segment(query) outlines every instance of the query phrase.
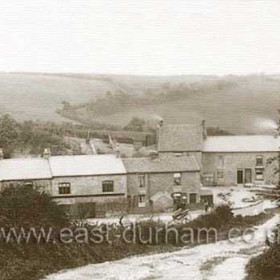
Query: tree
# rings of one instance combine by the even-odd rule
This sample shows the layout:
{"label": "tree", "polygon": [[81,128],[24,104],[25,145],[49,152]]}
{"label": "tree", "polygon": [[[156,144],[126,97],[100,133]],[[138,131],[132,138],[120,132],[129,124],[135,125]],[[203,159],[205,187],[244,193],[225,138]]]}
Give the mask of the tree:
{"label": "tree", "polygon": [[124,130],[139,131],[143,131],[144,129],[145,124],[146,124],[145,120],[141,119],[137,117],[133,117],[131,121],[124,127]]}
{"label": "tree", "polygon": [[4,147],[8,146],[13,143],[14,143],[18,136],[19,132],[19,126],[17,122],[8,114],[4,114],[0,119],[0,146]]}

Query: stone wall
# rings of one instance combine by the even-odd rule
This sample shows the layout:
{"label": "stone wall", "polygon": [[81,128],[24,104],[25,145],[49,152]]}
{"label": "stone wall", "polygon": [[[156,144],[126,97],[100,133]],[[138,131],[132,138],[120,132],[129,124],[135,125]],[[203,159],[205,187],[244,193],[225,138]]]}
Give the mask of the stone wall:
{"label": "stone wall", "polygon": [[[278,175],[274,175],[274,169],[278,167],[278,161],[276,160],[271,164],[267,164],[267,160],[274,157],[278,156],[278,152],[268,152],[262,153],[248,152],[223,153],[216,153],[203,153],[202,161],[203,165],[203,173],[205,179],[205,175],[212,175],[214,181],[213,185],[224,186],[233,186],[237,185],[237,170],[243,170],[243,178],[245,175],[245,169],[251,169],[252,175],[252,183],[257,184],[273,184],[278,182]],[[256,156],[263,156],[264,181],[256,180]],[[204,185],[208,185],[207,184],[206,180],[203,181]]]}
{"label": "stone wall", "polygon": [[20,185],[22,185],[26,183],[32,183],[33,185],[34,186],[51,194],[52,188],[52,184],[51,179],[42,179],[38,180],[25,180],[9,181],[5,181],[0,183],[0,189],[13,185],[15,186]]}
{"label": "stone wall", "polygon": [[[69,195],[60,195],[58,191],[59,183],[71,183],[71,193],[69,196],[100,196],[112,196],[116,194],[120,194],[126,197],[127,191],[127,180],[126,175],[103,175],[101,176],[88,176],[66,177],[57,177],[52,179],[52,188],[51,195],[57,197],[61,196],[66,197]],[[104,193],[102,190],[102,182],[107,180],[114,181],[114,189],[112,193],[108,192]]]}
{"label": "stone wall", "polygon": [[[128,195],[132,201],[136,199],[140,195],[146,195],[146,207],[148,207],[148,200],[156,194],[160,192],[164,193],[168,193],[170,196],[174,191],[174,173],[148,173],[140,175],[145,175],[145,187],[140,187],[138,178],[140,174],[133,174],[128,174],[127,185],[128,183]],[[188,194],[193,193],[197,193],[197,202],[199,202],[200,190],[200,172],[182,172],[181,175],[181,183],[180,190]],[[134,201],[134,207],[137,207],[137,201]]]}

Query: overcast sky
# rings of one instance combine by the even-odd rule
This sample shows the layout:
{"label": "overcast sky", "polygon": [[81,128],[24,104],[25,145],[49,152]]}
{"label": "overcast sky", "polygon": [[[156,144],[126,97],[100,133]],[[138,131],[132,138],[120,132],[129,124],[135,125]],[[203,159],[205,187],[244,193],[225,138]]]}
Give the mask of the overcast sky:
{"label": "overcast sky", "polygon": [[9,0],[2,0],[0,4],[0,71],[81,72],[127,74],[165,75],[196,74],[220,74],[273,73],[280,72],[280,0],[274,0],[163,0]]}

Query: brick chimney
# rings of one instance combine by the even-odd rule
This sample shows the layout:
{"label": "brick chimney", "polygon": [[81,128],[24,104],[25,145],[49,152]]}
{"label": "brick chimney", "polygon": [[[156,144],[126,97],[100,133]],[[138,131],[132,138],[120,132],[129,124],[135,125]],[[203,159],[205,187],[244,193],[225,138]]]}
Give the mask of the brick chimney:
{"label": "brick chimney", "polygon": [[203,119],[201,125],[202,123],[202,134],[203,140],[206,140],[207,138],[207,134],[206,121],[204,120]]}
{"label": "brick chimney", "polygon": [[157,151],[159,148],[159,143],[160,131],[164,124],[164,123],[163,119],[160,119],[156,127],[156,147]]}
{"label": "brick chimney", "polygon": [[51,152],[49,148],[45,148],[43,154],[43,158],[48,159],[51,157]]}
{"label": "brick chimney", "polygon": [[115,153],[117,158],[120,158],[120,147],[118,143],[117,142],[115,149]]}

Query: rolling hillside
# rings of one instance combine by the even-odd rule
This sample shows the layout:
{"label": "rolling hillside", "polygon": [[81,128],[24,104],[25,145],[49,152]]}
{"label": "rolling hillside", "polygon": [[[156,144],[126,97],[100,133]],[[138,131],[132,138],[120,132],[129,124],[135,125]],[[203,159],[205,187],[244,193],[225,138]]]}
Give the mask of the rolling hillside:
{"label": "rolling hillside", "polygon": [[139,116],[151,120],[155,119],[159,116],[169,123],[191,123],[198,122],[204,118],[209,126],[218,126],[223,129],[227,129],[237,134],[242,133],[271,133],[275,127],[274,121],[277,120],[277,111],[280,107],[280,75],[266,76],[261,75],[216,77],[212,76],[185,76],[163,77],[148,77],[82,74],[49,74],[15,73],[0,73],[0,108],[2,112],[9,112],[19,120],[28,119],[36,119],[56,121],[67,120],[56,113],[56,109],[61,108],[61,103],[64,99],[72,104],[85,104],[98,98],[103,98],[108,91],[114,95],[123,93],[139,98],[154,95],[162,97],[145,103],[136,105],[135,98],[128,99],[126,105],[113,111],[107,111],[97,114],[84,109],[78,109],[76,113],[80,114],[84,119],[124,125],[134,116]]}

